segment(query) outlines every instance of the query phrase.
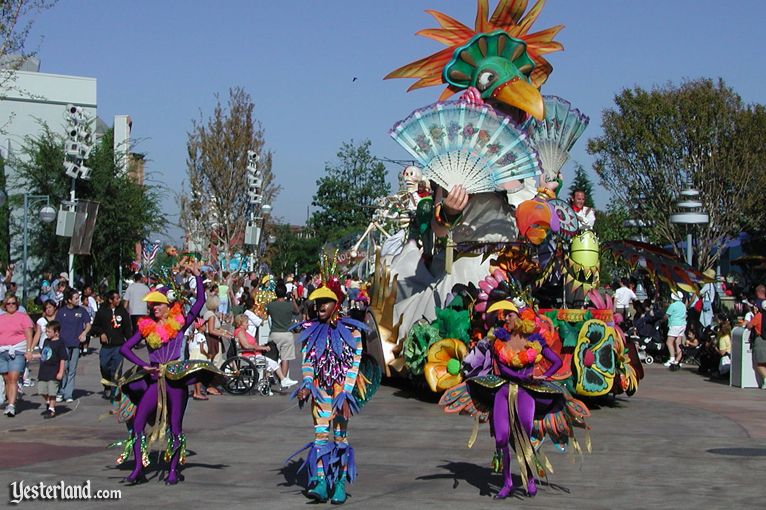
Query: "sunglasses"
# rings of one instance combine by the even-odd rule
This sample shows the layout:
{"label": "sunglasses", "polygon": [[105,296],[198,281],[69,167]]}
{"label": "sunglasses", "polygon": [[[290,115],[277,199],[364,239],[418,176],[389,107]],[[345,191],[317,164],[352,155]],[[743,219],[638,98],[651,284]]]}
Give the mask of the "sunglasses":
{"label": "sunglasses", "polygon": [[14,301],[15,302],[6,302],[6,306],[11,305],[18,306],[18,302]]}

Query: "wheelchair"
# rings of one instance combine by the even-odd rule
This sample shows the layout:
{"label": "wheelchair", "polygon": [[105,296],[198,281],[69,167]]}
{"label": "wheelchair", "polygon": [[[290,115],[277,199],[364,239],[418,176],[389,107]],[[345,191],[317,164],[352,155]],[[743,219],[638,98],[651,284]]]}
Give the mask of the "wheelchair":
{"label": "wheelchair", "polygon": [[272,385],[277,382],[274,374],[268,368],[268,361],[262,356],[257,356],[256,352],[240,349],[237,345],[236,340],[232,339],[228,351],[229,357],[221,364],[220,368],[224,375],[223,389],[228,393],[234,395],[244,395],[251,394],[254,390],[265,397],[273,394]]}

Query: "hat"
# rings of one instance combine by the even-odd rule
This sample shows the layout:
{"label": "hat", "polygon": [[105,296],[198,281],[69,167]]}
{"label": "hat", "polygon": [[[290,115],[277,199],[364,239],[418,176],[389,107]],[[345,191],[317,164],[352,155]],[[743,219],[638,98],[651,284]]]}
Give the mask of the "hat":
{"label": "hat", "polygon": [[338,296],[331,289],[326,286],[321,286],[313,291],[308,298],[311,302],[320,299],[329,299],[338,302]]}
{"label": "hat", "polygon": [[500,310],[508,310],[514,312],[519,312],[518,308],[512,301],[508,300],[503,300],[495,303],[490,306],[485,312],[489,313]]}
{"label": "hat", "polygon": [[707,277],[709,279],[715,279],[716,277],[716,270],[713,268],[709,268],[703,272],[703,275]]}
{"label": "hat", "polygon": [[159,303],[170,304],[167,296],[161,292],[154,290],[156,291],[149,292],[143,299],[144,302]]}
{"label": "hat", "polygon": [[264,284],[270,281],[271,277],[268,275],[264,276],[263,276],[261,280],[261,284]]}
{"label": "hat", "polygon": [[50,287],[50,282],[47,280],[43,280],[41,284],[41,287],[45,288],[46,287]]}
{"label": "hat", "polygon": [[683,300],[684,296],[682,292],[680,291],[675,291],[671,293],[671,299],[676,300],[674,301],[679,301]]}
{"label": "hat", "polygon": [[59,275],[59,277],[60,279],[69,280],[68,274],[65,272],[61,272]]}

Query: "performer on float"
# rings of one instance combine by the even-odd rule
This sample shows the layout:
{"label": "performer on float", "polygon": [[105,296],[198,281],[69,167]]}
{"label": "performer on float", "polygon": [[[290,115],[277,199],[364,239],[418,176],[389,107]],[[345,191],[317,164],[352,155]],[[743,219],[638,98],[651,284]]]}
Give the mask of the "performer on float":
{"label": "performer on float", "polygon": [[[120,353],[136,366],[118,382],[121,389],[136,407],[134,416],[127,426],[132,430],[128,445],[132,447],[136,465],[124,481],[132,485],[147,482],[142,468],[148,466],[148,452],[155,442],[164,440],[168,428],[165,460],[170,463],[165,484],[174,484],[183,479],[177,470],[186,460],[186,439],[183,433],[183,419],[188,397],[188,386],[200,382],[205,382],[215,375],[223,374],[208,361],[196,360],[180,361],[184,333],[194,322],[205,302],[205,291],[198,263],[184,261],[180,266],[193,275],[196,281],[196,300],[185,317],[180,301],[174,302],[167,289],[151,291],[144,299],[149,309],[149,315],[139,320],[137,332],[120,348]],[[141,340],[145,340],[149,353],[149,362],[137,356],[133,350]],[[150,437],[146,437],[145,428],[153,414],[155,418]],[[120,456],[123,461],[128,456]]]}
{"label": "performer on float", "polygon": [[345,481],[352,482],[356,476],[354,449],[350,446],[347,435],[348,419],[359,411],[360,404],[354,394],[357,381],[363,348],[361,330],[368,330],[363,323],[339,315],[344,297],[338,277],[331,277],[325,272],[323,276],[324,283],[310,294],[308,300],[315,302],[317,319],[306,321],[293,328],[300,331],[298,340],[302,342],[302,385],[292,394],[298,398],[301,405],[310,399],[314,426],[315,439],[298,452],[308,450],[307,458],[304,464],[308,469],[307,497],[325,503],[330,497],[333,504],[343,504],[347,499]]}
{"label": "performer on float", "polygon": [[592,230],[595,223],[595,213],[592,207],[585,206],[586,198],[585,190],[578,189],[573,191],[571,199],[571,205],[579,221],[580,228],[584,230]]}

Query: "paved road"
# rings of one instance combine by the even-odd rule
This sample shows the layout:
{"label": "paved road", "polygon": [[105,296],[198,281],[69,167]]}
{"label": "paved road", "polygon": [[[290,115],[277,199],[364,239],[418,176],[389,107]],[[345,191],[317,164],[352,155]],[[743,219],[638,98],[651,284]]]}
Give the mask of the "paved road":
{"label": "paved road", "polygon": [[[492,500],[500,482],[499,475],[490,475],[489,464],[494,448],[485,428],[473,449],[465,448],[472,424],[468,418],[444,415],[434,403],[420,400],[406,390],[385,385],[361,414],[350,423],[350,439],[357,450],[360,478],[351,488],[347,507],[374,509],[406,505],[410,508],[474,508],[522,506],[529,509],[592,508],[763,508],[763,477],[766,472],[766,391],[737,389],[703,379],[689,370],[671,373],[659,366],[650,366],[637,395],[594,409],[591,417],[593,452],[581,460],[547,451],[556,471],[534,499],[518,496],[502,502]],[[38,397],[26,397],[16,418],[0,417],[0,482],[7,484],[15,480],[79,483],[89,479],[93,489],[122,488],[122,500],[76,504],[83,508],[119,508],[184,504],[190,508],[263,509],[299,508],[307,503],[296,480],[297,463],[282,464],[288,455],[311,439],[310,417],[285,396],[212,397],[209,402],[191,402],[185,422],[191,454],[184,472],[186,482],[170,488],[161,483],[153,466],[149,484],[124,488],[119,482],[129,469],[111,465],[116,453],[103,447],[123,433],[111,417],[99,419],[109,408],[97,394],[98,368],[96,355],[81,359],[78,400],[54,420],[41,420]],[[75,507],[75,503],[24,503],[25,507]]]}

